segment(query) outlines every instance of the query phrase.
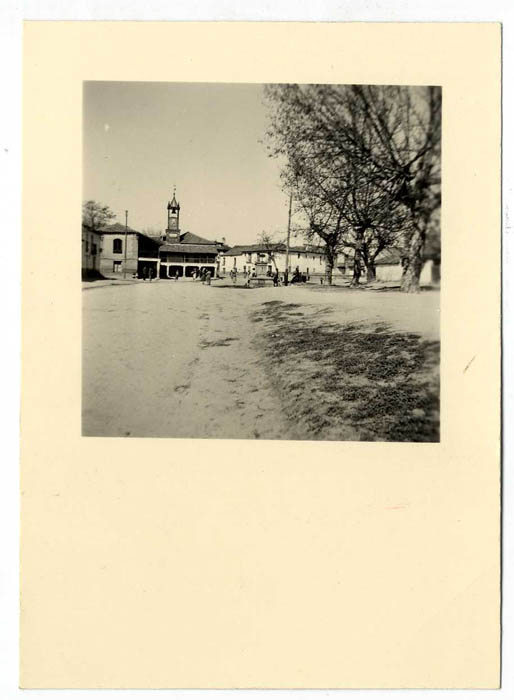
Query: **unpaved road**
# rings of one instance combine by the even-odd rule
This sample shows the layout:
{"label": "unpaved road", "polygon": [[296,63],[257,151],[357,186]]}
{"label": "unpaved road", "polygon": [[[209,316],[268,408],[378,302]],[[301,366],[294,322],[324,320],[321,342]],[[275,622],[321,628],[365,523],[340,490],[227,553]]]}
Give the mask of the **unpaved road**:
{"label": "unpaved road", "polygon": [[192,282],[160,282],[86,289],[83,294],[83,434],[91,436],[176,437],[203,438],[253,438],[280,439],[294,437],[294,433],[282,417],[278,399],[272,390],[256,349],[252,343],[254,329],[249,318],[249,310],[267,290],[252,290],[212,287]]}
{"label": "unpaved road", "polygon": [[[318,323],[337,322],[382,320],[398,330],[419,333],[423,338],[437,339],[439,335],[439,296],[437,292],[427,292],[419,295],[297,287],[252,289],[232,288],[227,285],[206,286],[190,281],[160,282],[85,288],[83,295],[83,434],[87,436],[125,436],[142,437],[298,439],[296,421],[288,421],[283,410],[284,397],[270,379],[277,371],[272,372],[255,340],[263,325],[251,321],[252,312],[266,313],[265,301],[276,300],[298,304],[294,314]],[[302,401],[313,401],[307,385]],[[299,357],[293,368],[301,372]]]}

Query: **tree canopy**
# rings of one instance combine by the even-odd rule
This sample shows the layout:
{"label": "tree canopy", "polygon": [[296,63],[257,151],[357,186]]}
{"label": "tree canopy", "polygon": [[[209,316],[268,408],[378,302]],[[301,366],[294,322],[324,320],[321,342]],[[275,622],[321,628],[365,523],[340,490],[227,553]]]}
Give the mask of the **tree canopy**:
{"label": "tree canopy", "polygon": [[354,284],[358,283],[362,262],[371,280],[374,275],[374,261],[381,251],[392,246],[401,247],[404,264],[402,287],[407,291],[418,290],[424,241],[433,215],[440,205],[440,140],[441,88],[416,88],[395,86],[276,85],[266,87],[266,95],[270,109],[270,126],[267,136],[271,155],[284,157],[285,164],[282,174],[285,189],[294,194],[307,220],[310,234],[319,236],[325,243],[328,254],[335,255],[340,248],[349,247],[354,250]]}
{"label": "tree canopy", "polygon": [[115,215],[107,205],[104,205],[94,200],[88,200],[83,203],[82,210],[82,222],[87,226],[93,230],[97,230],[109,223],[115,218]]}

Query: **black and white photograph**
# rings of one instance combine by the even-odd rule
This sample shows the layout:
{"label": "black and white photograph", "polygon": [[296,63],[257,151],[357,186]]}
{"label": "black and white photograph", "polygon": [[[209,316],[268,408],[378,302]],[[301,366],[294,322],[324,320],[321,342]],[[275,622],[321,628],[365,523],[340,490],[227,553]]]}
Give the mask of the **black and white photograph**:
{"label": "black and white photograph", "polygon": [[99,689],[134,693],[198,690],[311,693],[340,690],[369,692],[496,689],[502,682],[503,387],[502,318],[502,211],[502,25],[497,21],[410,21],[405,13],[395,21],[298,20],[88,21],[27,21],[23,27],[21,258],[22,268],[19,440],[20,469],[5,504],[19,503],[12,600],[14,688],[40,691]]}
{"label": "black and white photograph", "polygon": [[439,86],[124,82],[83,82],[82,310],[82,436],[435,443],[440,440],[441,128],[442,90]]}

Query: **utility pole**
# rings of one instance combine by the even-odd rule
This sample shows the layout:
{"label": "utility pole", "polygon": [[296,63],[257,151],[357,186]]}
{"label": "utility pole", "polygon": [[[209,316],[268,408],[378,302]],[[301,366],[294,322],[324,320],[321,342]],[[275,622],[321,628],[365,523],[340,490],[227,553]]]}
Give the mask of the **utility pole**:
{"label": "utility pole", "polygon": [[286,257],[284,279],[284,285],[286,286],[288,285],[289,265],[289,253],[290,243],[291,221],[292,206],[293,196],[291,191],[289,201],[288,224],[287,232],[286,249]]}
{"label": "utility pole", "polygon": [[127,228],[128,214],[128,210],[125,210],[125,228],[124,249],[124,255],[123,276],[125,280],[126,278],[127,255]]}

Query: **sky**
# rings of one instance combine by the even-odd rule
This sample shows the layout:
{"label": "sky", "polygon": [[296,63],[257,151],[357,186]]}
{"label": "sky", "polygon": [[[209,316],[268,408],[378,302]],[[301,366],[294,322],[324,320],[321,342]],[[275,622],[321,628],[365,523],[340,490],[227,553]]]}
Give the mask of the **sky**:
{"label": "sky", "polygon": [[83,200],[93,199],[109,206],[122,224],[127,208],[129,226],[137,230],[150,229],[165,230],[167,218],[166,204],[172,197],[174,184],[180,206],[180,228],[208,239],[225,240],[232,245],[255,242],[262,231],[283,239],[287,227],[288,199],[281,186],[279,161],[269,157],[263,141],[267,127],[267,109],[263,101],[262,85],[236,84],[102,82],[84,82],[83,147],[84,151]]}

